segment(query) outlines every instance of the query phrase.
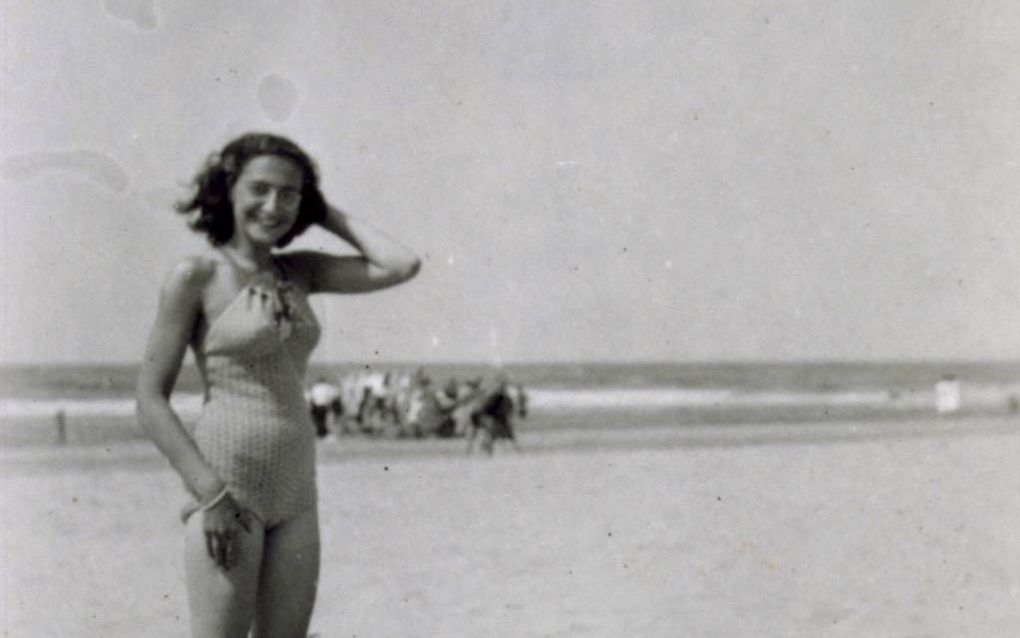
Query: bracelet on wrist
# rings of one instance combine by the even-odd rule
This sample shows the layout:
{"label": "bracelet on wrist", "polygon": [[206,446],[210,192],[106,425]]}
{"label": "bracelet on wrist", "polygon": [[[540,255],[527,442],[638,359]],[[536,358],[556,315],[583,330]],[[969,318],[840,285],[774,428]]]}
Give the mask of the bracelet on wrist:
{"label": "bracelet on wrist", "polygon": [[200,511],[207,511],[211,509],[221,502],[228,494],[228,487],[224,486],[221,491],[208,502],[200,506]]}

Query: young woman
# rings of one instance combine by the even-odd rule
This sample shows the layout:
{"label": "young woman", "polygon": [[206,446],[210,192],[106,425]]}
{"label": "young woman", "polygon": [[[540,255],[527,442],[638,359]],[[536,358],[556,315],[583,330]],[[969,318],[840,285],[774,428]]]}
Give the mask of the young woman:
{"label": "young woman", "polygon": [[[315,432],[302,394],[307,361],[321,330],[306,300],[308,294],[364,292],[394,286],[416,275],[420,260],[402,245],[324,202],[314,165],[305,152],[289,140],[269,134],[246,134],[226,145],[195,178],[195,196],[178,206],[193,229],[206,234],[212,248],[205,254],[185,258],[173,267],[165,280],[137,386],[139,422],[180,475],[193,500],[185,509],[185,564],[194,638],[262,637],[305,637],[315,598],[319,566],[319,538],[315,476]],[[190,434],[170,406],[169,397],[186,351],[191,346],[205,385],[205,401],[198,423]],[[359,256],[335,256],[309,251],[276,252],[314,224],[320,226],[356,248]]]}

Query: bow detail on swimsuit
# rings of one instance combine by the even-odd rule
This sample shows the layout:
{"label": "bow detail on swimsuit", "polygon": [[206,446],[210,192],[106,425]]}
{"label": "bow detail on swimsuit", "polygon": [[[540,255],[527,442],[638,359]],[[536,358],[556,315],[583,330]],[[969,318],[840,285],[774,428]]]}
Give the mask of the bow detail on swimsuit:
{"label": "bow detail on swimsuit", "polygon": [[288,339],[292,333],[294,320],[293,301],[293,284],[287,281],[276,281],[271,284],[253,283],[248,285],[248,307],[257,306],[266,317],[270,321],[276,326],[277,333],[281,341]]}

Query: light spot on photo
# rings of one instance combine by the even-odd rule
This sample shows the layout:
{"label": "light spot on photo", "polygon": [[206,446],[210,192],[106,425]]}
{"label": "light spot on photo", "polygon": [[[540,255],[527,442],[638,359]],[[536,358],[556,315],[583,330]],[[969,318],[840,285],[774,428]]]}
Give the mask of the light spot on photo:
{"label": "light spot on photo", "polygon": [[280,122],[286,120],[293,113],[298,97],[297,89],[293,82],[285,77],[275,74],[271,74],[262,79],[258,89],[258,102],[267,116],[274,121]]}

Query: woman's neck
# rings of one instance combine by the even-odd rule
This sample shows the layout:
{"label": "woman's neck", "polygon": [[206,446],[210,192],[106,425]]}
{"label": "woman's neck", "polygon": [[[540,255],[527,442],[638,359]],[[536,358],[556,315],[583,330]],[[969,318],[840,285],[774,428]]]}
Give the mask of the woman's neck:
{"label": "woman's neck", "polygon": [[252,274],[271,269],[273,265],[272,254],[270,248],[260,248],[249,245],[241,246],[228,244],[221,247],[221,251],[233,264],[237,268],[247,273]]}

